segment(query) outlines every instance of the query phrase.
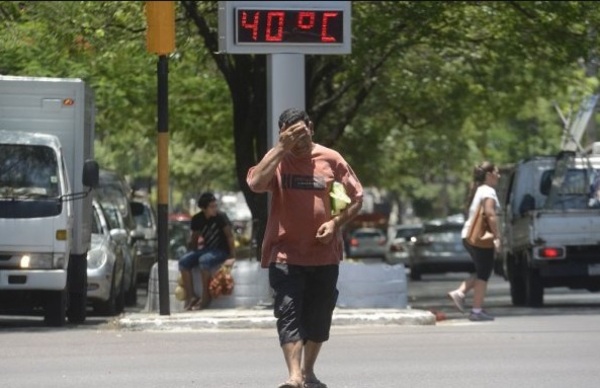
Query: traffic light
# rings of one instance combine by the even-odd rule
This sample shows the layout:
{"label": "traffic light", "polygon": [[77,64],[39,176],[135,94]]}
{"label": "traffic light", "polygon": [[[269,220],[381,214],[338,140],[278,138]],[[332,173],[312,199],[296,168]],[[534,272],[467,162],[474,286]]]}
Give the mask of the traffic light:
{"label": "traffic light", "polygon": [[175,50],[175,6],[173,1],[146,1],[145,7],[147,23],[147,29],[146,33],[147,43],[147,50],[151,53],[162,55],[169,54]]}

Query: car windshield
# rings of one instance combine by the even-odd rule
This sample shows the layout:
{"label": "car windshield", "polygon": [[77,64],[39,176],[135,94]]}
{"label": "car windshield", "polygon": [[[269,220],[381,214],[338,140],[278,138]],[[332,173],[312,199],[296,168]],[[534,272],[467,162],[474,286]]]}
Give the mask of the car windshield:
{"label": "car windshield", "polygon": [[110,229],[112,229],[121,228],[121,225],[119,217],[119,211],[115,206],[109,205],[103,205],[104,209],[107,223],[108,223]]}
{"label": "car windshield", "polygon": [[461,240],[461,236],[462,224],[431,224],[424,227],[423,234],[426,235],[429,241],[444,242],[457,242]]}

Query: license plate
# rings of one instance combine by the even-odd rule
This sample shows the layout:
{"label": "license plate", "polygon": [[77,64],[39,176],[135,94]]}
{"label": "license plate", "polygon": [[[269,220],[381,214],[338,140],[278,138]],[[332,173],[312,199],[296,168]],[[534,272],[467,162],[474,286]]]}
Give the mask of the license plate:
{"label": "license plate", "polygon": [[592,264],[588,265],[588,274],[591,276],[600,276],[600,264]]}

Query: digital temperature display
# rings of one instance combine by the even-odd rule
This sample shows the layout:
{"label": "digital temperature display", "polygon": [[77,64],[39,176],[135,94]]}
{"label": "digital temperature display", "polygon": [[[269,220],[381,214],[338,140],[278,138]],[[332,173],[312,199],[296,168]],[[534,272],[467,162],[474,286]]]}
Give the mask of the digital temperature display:
{"label": "digital temperature display", "polygon": [[232,1],[219,1],[219,10],[218,14],[219,24],[218,37],[219,53],[236,54],[293,54],[330,55],[351,54],[351,36],[352,5],[350,1],[311,1],[307,0],[273,1]]}
{"label": "digital temperature display", "polygon": [[258,9],[236,8],[235,36],[237,44],[256,44],[339,45],[344,43],[344,12],[340,10],[320,9],[305,10],[297,9]]}

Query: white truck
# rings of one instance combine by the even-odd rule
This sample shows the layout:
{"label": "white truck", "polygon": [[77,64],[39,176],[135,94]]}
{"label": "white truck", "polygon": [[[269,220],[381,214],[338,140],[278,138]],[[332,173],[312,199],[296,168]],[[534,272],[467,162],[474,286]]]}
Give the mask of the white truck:
{"label": "white truck", "polygon": [[596,95],[592,106],[587,107],[588,118],[575,124],[569,129],[560,153],[554,156],[536,156],[521,161],[515,165],[503,169],[497,190],[502,207],[499,218],[502,232],[502,242],[500,252],[496,255],[495,272],[510,282],[510,292],[513,305],[536,307],[544,305],[544,288],[562,287],[600,291],[600,200],[598,189],[600,181],[600,143],[595,143],[587,153],[578,144],[597,101]]}
{"label": "white truck", "polygon": [[80,323],[86,320],[87,268],[87,252],[90,248],[92,207],[90,191],[98,182],[98,165],[93,159],[94,123],[94,98],[91,90],[81,79],[0,76],[0,314],[35,314],[42,309],[46,325],[62,327],[67,316],[70,323]]}

